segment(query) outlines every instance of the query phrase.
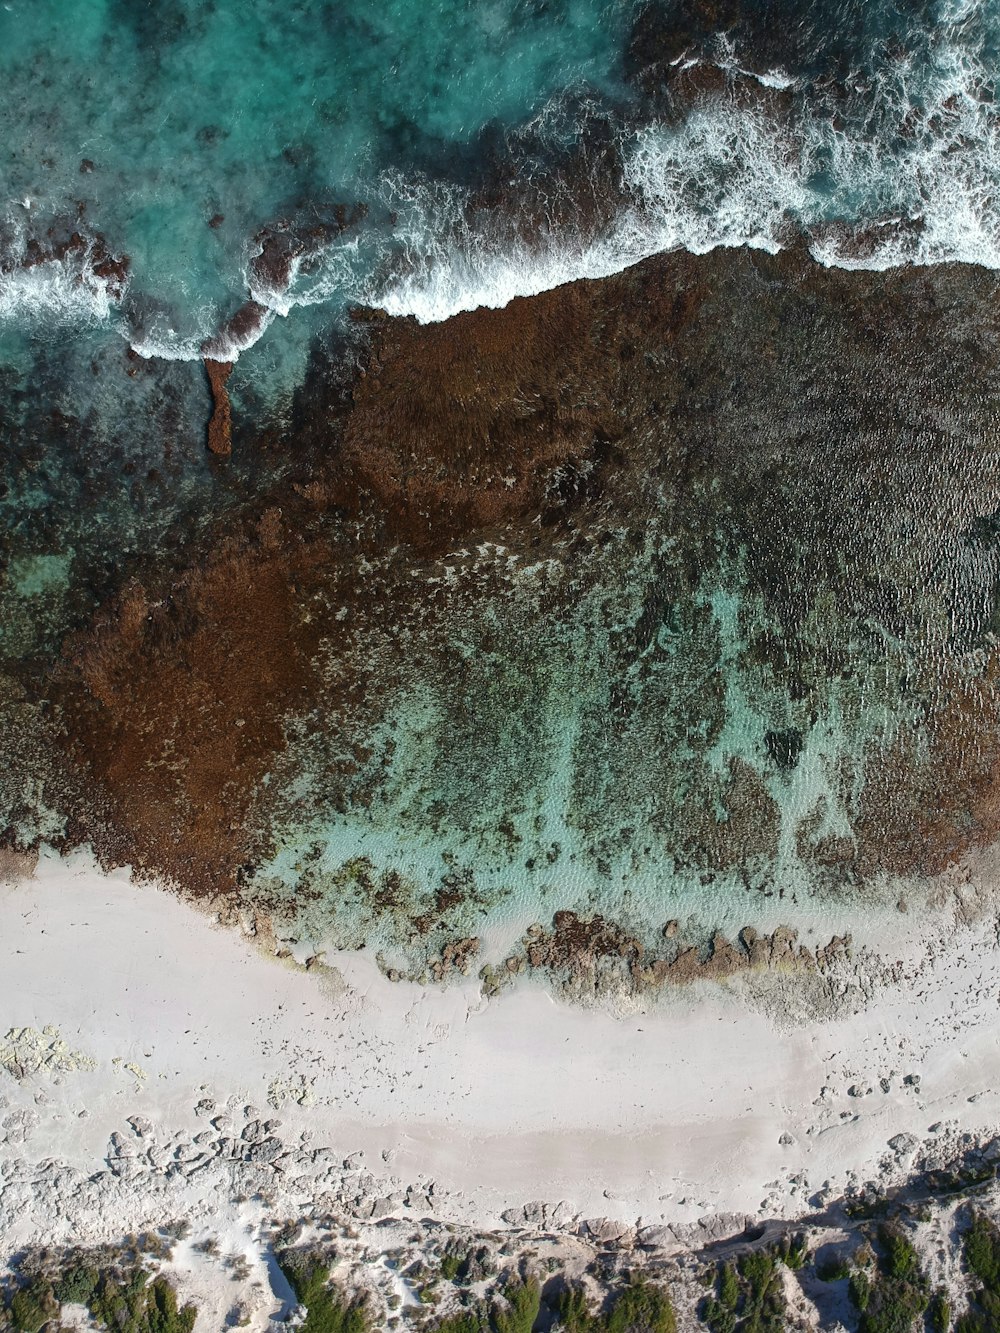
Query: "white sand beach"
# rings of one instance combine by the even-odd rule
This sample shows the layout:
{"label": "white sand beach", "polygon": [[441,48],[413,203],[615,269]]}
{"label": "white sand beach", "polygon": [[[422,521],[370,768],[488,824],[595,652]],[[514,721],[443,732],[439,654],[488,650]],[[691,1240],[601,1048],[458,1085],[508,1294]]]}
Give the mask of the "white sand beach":
{"label": "white sand beach", "polygon": [[[945,908],[948,940],[933,946],[898,932],[896,985],[877,984],[863,1010],[813,1022],[790,1022],[781,1012],[781,978],[689,986],[627,1014],[572,1007],[531,983],[485,1001],[474,979],[432,988],[387,981],[364,953],[335,957],[336,970],[302,968],[275,958],[169,893],[103,874],[82,858],[70,863],[46,855],[31,878],[1,889],[5,965],[0,976],[0,1031],[3,1041],[0,1223],[17,1243],[113,1236],[206,1202],[223,1217],[235,1170],[244,1168],[291,1212],[324,1194],[358,1195],[357,1216],[423,1214],[482,1227],[516,1220],[527,1203],[529,1221],[610,1218],[609,1225],[673,1225],[680,1240],[699,1219],[721,1214],[795,1218],[854,1183],[905,1176],[916,1153],[946,1155],[962,1134],[991,1137],[1000,1125],[1000,958],[993,919],[958,928]],[[271,1146],[246,1162],[246,1127]]]}

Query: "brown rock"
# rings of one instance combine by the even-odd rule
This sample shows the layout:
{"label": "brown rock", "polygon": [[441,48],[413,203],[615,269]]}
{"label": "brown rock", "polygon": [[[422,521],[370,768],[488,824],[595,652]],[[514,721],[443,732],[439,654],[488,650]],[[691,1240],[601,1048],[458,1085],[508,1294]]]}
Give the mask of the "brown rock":
{"label": "brown rock", "polygon": [[207,427],[207,442],[209,450],[217,456],[229,456],[232,448],[232,412],[226,382],[233,369],[233,363],[215,360],[205,357],[204,363],[213,397],[213,411]]}

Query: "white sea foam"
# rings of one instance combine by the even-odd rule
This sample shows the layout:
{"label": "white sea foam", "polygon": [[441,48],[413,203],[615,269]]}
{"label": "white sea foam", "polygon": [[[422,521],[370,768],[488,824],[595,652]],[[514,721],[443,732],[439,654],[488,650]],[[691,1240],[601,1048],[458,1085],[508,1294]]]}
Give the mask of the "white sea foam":
{"label": "white sea foam", "polygon": [[[843,268],[882,270],[899,265],[965,262],[1000,270],[1000,219],[994,198],[1000,182],[1000,119],[991,102],[979,93],[987,78],[978,61],[963,46],[940,40],[933,61],[916,69],[902,61],[864,125],[853,129],[805,105],[785,122],[723,95],[692,110],[681,124],[648,125],[622,144],[624,204],[612,227],[586,239],[566,233],[504,243],[487,230],[475,233],[463,219],[462,198],[428,190],[425,199],[414,189],[400,238],[404,263],[381,288],[373,287],[370,300],[391,312],[430,323],[479,306],[498,306],[569,281],[607,276],[652,255],[680,248],[700,254],[722,245],[779,250],[792,234],[811,234],[810,249],[817,262]],[[753,76],[770,88],[792,84],[780,70]],[[864,228],[863,245],[850,243],[853,225]],[[720,54],[730,71],[741,67],[727,49]]]}
{"label": "white sea foam", "polygon": [[169,328],[154,327],[140,334],[126,329],[124,333],[132,350],[145,359],[158,359],[172,361],[193,361],[202,359],[201,347],[207,335],[185,336],[179,335]]}
{"label": "white sea foam", "polygon": [[120,300],[116,284],[97,276],[91,267],[92,255],[88,252],[67,254],[63,259],[50,259],[27,267],[18,265],[0,273],[0,322],[15,321],[22,325],[93,327],[109,321]]}
{"label": "white sea foam", "polygon": [[532,295],[573,280],[604,278],[652,255],[680,248],[702,254],[717,246],[746,246],[776,251],[790,214],[801,213],[806,199],[802,168],[791,145],[780,137],[763,115],[747,114],[736,117],[722,109],[694,111],[681,126],[652,126],[633,136],[624,151],[623,196],[626,203],[611,227],[587,239],[566,231],[512,241],[470,228],[464,220],[462,197],[435,189],[422,198],[414,191],[401,235],[404,266],[381,286],[373,283],[369,300],[396,315],[413,315],[421,322],[437,322],[465,309],[503,306],[516,297]]}
{"label": "white sea foam", "polygon": [[[622,131],[618,213],[602,229],[572,224],[572,210],[558,209],[559,223],[537,224],[528,236],[504,211],[468,210],[468,196],[458,186],[385,174],[376,186],[371,218],[392,216],[392,223],[370,222],[309,256],[292,259],[286,287],[268,286],[254,268],[249,248],[243,257],[243,278],[250,296],[269,312],[259,326],[226,338],[216,309],[185,316],[183,335],[163,315],[128,336],[141,355],[197,360],[205,338],[223,338],[225,359],[235,359],[258,340],[277,316],[288,317],[298,306],[368,304],[430,323],[476,307],[496,307],[574,280],[609,276],[651,255],[680,248],[702,254],[718,246],[750,246],[774,252],[803,231],[817,262],[848,268],[884,269],[898,265],[962,261],[1000,270],[1000,220],[994,199],[1000,180],[1000,113],[982,90],[990,86],[990,72],[972,28],[981,10],[974,0],[945,0],[924,52],[884,61],[877,85],[859,92],[836,121],[801,83],[781,68],[752,72],[731,44],[720,39],[714,57],[733,79],[794,93],[778,114],[733,95],[700,101],[683,120]],[[0,275],[0,317],[89,324],[109,320],[115,294],[89,267],[87,256],[73,256]],[[568,132],[565,108],[541,110],[535,120],[562,143]],[[859,242],[851,236],[855,223],[865,231]]]}
{"label": "white sea foam", "polygon": [[286,288],[280,288],[261,281],[250,268],[245,270],[251,298],[269,309],[274,315],[287,316],[297,307],[324,303],[336,298],[352,301],[361,300],[364,290],[365,268],[389,243],[389,238],[370,238],[368,247],[364,250],[359,236],[340,237],[307,257],[293,257],[290,262],[290,276]]}

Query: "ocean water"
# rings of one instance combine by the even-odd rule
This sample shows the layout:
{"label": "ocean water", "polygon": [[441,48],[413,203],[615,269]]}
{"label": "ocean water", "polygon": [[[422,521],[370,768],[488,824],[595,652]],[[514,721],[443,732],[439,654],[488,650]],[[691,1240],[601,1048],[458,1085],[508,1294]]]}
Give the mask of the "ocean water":
{"label": "ocean water", "polygon": [[[691,4],[641,4],[636,0],[508,0],[496,3],[369,6],[349,3],[237,4],[179,0],[157,7],[82,2],[69,25],[56,4],[9,0],[0,13],[3,138],[0,172],[7,263],[0,279],[0,327],[43,335],[55,327],[106,329],[146,355],[192,358],[251,292],[283,319],[266,336],[288,342],[289,377],[302,369],[295,352],[319,326],[356,301],[429,321],[582,276],[601,276],[678,245],[700,253],[717,245],[780,246],[796,230],[816,228],[811,250],[822,262],[871,266],[956,259],[997,267],[1000,241],[992,200],[1000,173],[996,76],[1000,21],[991,3],[734,5],[717,31]],[[364,206],[364,218],[296,263],[287,287],[274,291],[249,269],[262,227],[315,222],[334,204]],[[127,291],[119,300],[79,254],[26,269],[15,264],[30,240],[66,223],[103,235],[113,252],[131,258]],[[841,221],[879,228],[861,256],[823,227]],[[686,104],[670,83],[691,70],[726,75]],[[517,217],[518,191],[532,179],[545,181],[546,202]],[[581,204],[581,177],[610,197],[597,219]],[[595,167],[586,150],[596,134],[615,146]],[[644,69],[643,24],[664,36]],[[569,160],[574,171],[560,180],[551,167]]]}
{"label": "ocean water", "polygon": [[[941,0],[937,4],[598,0],[390,0],[386,3],[84,0],[5,0],[0,7],[0,654],[12,680],[47,680],[68,635],[85,627],[130,578],[179,570],[212,526],[239,515],[293,463],[278,455],[235,455],[225,471],[205,462],[204,343],[237,362],[231,383],[237,421],[293,434],[316,345],[351,359],[351,307],[368,305],[427,324],[584,278],[604,278],[657,253],[805,249],[821,267],[874,271],[957,262],[1000,270],[1000,7],[990,0]],[[913,671],[906,632],[833,629],[841,587],[800,575],[816,598],[802,636],[818,661],[848,659],[806,703],[752,658],[788,631],[754,565],[754,536],[679,593],[648,643],[621,648],[646,620],[658,576],[684,582],[665,503],[646,512],[642,546],[604,555],[566,592],[532,590],[553,575],[548,565],[518,576],[517,612],[457,596],[449,652],[417,643],[405,666],[367,642],[375,720],[347,738],[369,757],[344,789],[329,790],[330,756],[350,726],[303,711],[259,798],[271,830],[268,854],[245,878],[250,897],[299,906],[308,933],[355,943],[407,927],[370,903],[381,876],[401,875],[412,904],[460,882],[468,931],[498,904],[515,917],[566,904],[659,920],[700,908],[703,921],[735,930],[758,898],[773,919],[820,891],[802,863],[802,821],[816,845],[850,840],[865,753],[888,753],[919,708],[885,683]],[[886,562],[886,580],[903,599],[933,572],[967,610],[968,671],[989,618],[996,557],[959,539],[943,554],[896,515],[883,550],[875,518],[857,532]],[[734,865],[711,842],[746,765],[762,812]],[[36,792],[21,791],[5,818],[20,838],[73,821]],[[929,658],[961,636],[944,591],[921,627]],[[847,904],[855,872],[827,867],[820,890]],[[248,333],[226,328],[249,299],[259,315]],[[841,561],[867,590],[874,579],[846,545]],[[733,523],[732,509],[697,513],[707,530]],[[559,619],[537,609],[565,595]]]}

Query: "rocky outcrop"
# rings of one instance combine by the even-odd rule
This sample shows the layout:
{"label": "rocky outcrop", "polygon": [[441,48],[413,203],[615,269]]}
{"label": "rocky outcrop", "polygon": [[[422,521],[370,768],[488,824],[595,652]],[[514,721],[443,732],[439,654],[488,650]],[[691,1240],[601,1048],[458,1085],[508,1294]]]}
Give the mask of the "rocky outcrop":
{"label": "rocky outcrop", "polygon": [[225,457],[231,453],[232,445],[232,409],[226,383],[233,369],[233,363],[229,361],[219,361],[206,357],[204,362],[213,400],[213,409],[207,428],[207,447],[214,455]]}
{"label": "rocky outcrop", "polygon": [[677,922],[669,922],[661,935],[669,950],[659,956],[627,929],[598,915],[587,918],[567,909],[555,913],[550,932],[539,924],[529,927],[522,941],[522,952],[514,951],[500,967],[489,963],[479,972],[485,994],[494,995],[527,970],[546,973],[573,992],[639,993],[654,991],[666,985],[683,985],[698,981],[720,981],[753,971],[827,972],[850,960],[850,936],[833,937],[828,945],[810,949],[798,942],[798,930],[785,925],[764,936],[751,926],[744,927],[734,943],[717,930],[705,945],[685,945],[678,935]]}
{"label": "rocky outcrop", "polygon": [[0,276],[17,268],[29,270],[48,263],[69,264],[79,269],[80,278],[101,283],[113,301],[121,301],[127,288],[131,262],[128,254],[116,254],[100,232],[89,233],[69,222],[49,227],[44,236],[29,236],[22,249],[0,238]]}
{"label": "rocky outcrop", "polygon": [[255,300],[248,300],[242,304],[232,317],[228,320],[217,335],[201,344],[201,353],[206,362],[231,363],[238,355],[256,342],[267,325],[271,312]]}
{"label": "rocky outcrop", "polygon": [[250,260],[251,283],[255,290],[282,294],[288,287],[296,266],[309,265],[310,260],[345,232],[358,226],[366,216],[367,211],[364,205],[335,204],[310,209],[308,219],[291,217],[276,220],[260,230],[255,238],[256,252]]}

